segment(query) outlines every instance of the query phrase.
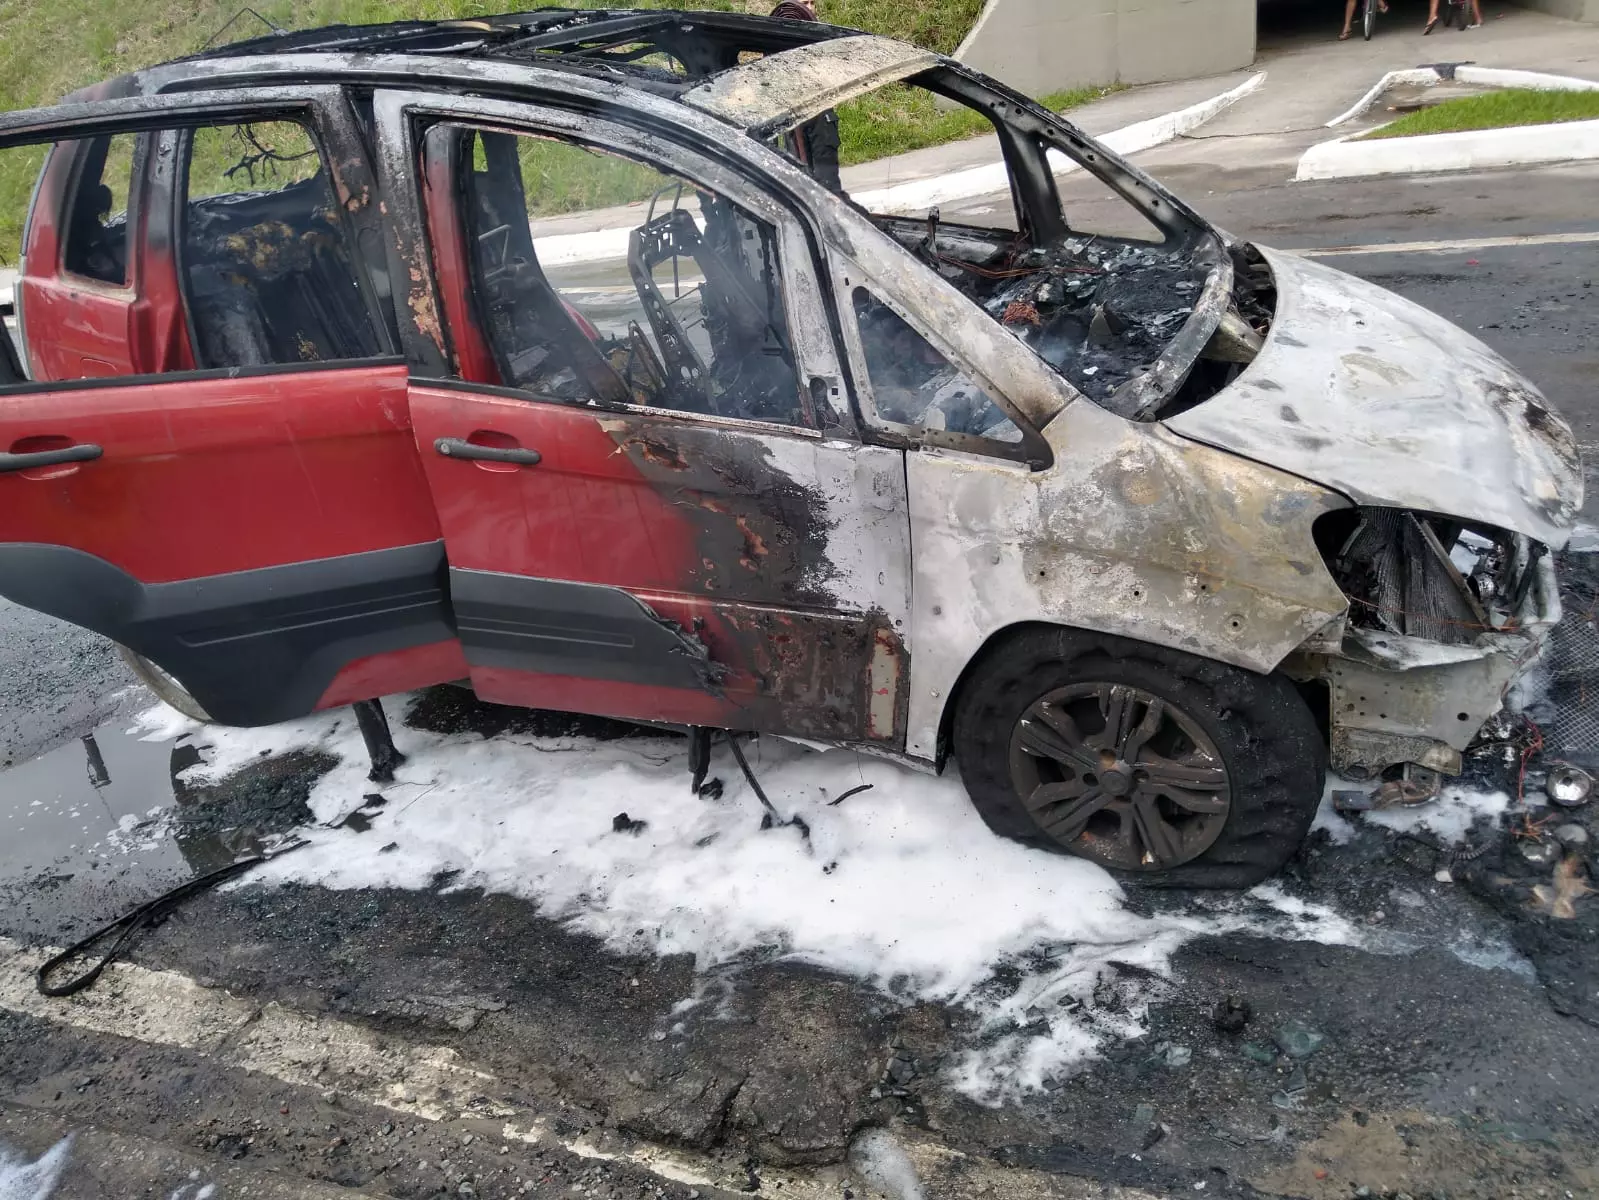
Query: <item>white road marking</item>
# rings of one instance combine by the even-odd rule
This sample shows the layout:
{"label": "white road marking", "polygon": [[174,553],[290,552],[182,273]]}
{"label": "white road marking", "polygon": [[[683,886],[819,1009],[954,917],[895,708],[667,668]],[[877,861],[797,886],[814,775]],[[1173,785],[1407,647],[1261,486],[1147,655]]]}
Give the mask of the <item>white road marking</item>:
{"label": "white road marking", "polygon": [[[260,1005],[176,973],[116,962],[91,989],[64,1000],[42,996],[33,985],[36,968],[59,951],[51,947],[29,948],[0,935],[0,1008],[61,1026],[192,1051],[227,1068],[247,1070],[293,1085],[310,1087],[423,1120],[500,1119],[504,1140],[561,1148],[581,1158],[625,1164],[687,1186],[745,1192],[747,1176],[711,1158],[605,1133],[568,1140],[555,1134],[538,1115],[487,1098],[499,1082],[493,1074],[475,1067],[452,1048],[380,1038],[357,1025],[334,1018],[297,1013],[274,1003]],[[960,1189],[936,1188],[937,1194],[969,1194],[1085,1200],[1106,1195],[1096,1181],[1012,1168],[967,1156],[931,1140],[900,1141],[922,1178],[948,1174]],[[763,1166],[757,1197],[834,1200],[847,1185],[867,1200],[887,1200],[840,1167],[791,1172]],[[0,1158],[0,1168],[21,1169],[24,1182],[63,1166],[70,1138],[37,1162],[23,1165]],[[1150,1192],[1118,1187],[1117,1200],[1158,1200]],[[0,1200],[11,1198],[1,1185]],[[0,1184],[11,1180],[0,1170]]]}
{"label": "white road marking", "polygon": [[1518,235],[1447,241],[1421,241],[1294,249],[1284,252],[1308,258],[1354,255],[1452,253],[1488,249],[1563,244],[1580,244],[1599,243],[1599,231]]}
{"label": "white road marking", "polygon": [[[503,1120],[505,1139],[561,1147],[581,1157],[625,1163],[682,1184],[740,1190],[745,1178],[697,1156],[653,1145],[560,1138],[537,1115],[487,1098],[496,1088],[496,1076],[469,1063],[453,1048],[380,1039],[359,1026],[333,1018],[296,1013],[275,1003],[259,1005],[216,988],[206,988],[185,975],[115,963],[91,989],[64,1000],[44,996],[35,989],[34,972],[58,950],[47,947],[31,949],[0,936],[0,1007],[57,1025],[193,1051],[224,1066],[254,1072],[294,1085],[334,1091],[355,1101],[435,1122],[463,1117]],[[778,1194],[818,1200],[838,1194],[836,1182],[763,1170],[763,1195]]]}

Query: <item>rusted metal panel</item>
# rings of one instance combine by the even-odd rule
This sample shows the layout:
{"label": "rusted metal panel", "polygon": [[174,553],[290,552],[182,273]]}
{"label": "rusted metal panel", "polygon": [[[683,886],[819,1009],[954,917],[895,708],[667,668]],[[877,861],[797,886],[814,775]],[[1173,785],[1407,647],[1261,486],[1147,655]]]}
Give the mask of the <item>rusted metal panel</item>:
{"label": "rusted metal panel", "polygon": [[1276,317],[1262,353],[1228,389],[1165,423],[1180,434],[1313,479],[1362,503],[1454,515],[1515,531],[1555,546],[1564,545],[1583,499],[1582,474],[1573,433],[1528,381],[1485,345],[1438,315],[1382,289],[1323,265],[1264,250],[1276,278],[1279,299]]}
{"label": "rusted metal panel", "polygon": [[781,129],[806,122],[853,97],[936,66],[940,60],[938,55],[889,38],[858,34],[766,56],[716,76],[683,95],[683,102],[744,129]]}
{"label": "rusted metal panel", "polygon": [[911,754],[932,756],[945,707],[964,667],[993,634],[1018,623],[1047,622],[1117,634],[1266,672],[1345,609],[1347,602],[1324,564],[1311,535],[1315,519],[1348,503],[1323,487],[1172,436],[1158,425],[1133,423],[1081,402],[1070,406],[1045,431],[1056,454],[1054,470],[1037,473],[961,455],[922,453],[907,457],[916,587],[912,631],[918,649],[908,748]]}
{"label": "rusted metal panel", "polygon": [[655,497],[680,516],[693,539],[677,587],[709,602],[714,616],[702,632],[714,655],[746,673],[729,681],[729,695],[744,707],[752,726],[812,737],[902,743],[910,683],[907,625],[910,601],[908,509],[901,456],[897,451],[763,430],[746,422],[707,425],[674,417],[637,414],[593,417]]}

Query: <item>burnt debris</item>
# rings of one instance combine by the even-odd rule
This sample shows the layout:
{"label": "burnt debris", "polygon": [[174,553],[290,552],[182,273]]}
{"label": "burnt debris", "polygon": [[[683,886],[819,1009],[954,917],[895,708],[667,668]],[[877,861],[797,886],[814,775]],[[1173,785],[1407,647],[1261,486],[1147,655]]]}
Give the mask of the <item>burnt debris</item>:
{"label": "burnt debris", "polygon": [[1517,540],[1501,530],[1470,528],[1459,522],[1391,509],[1368,508],[1333,513],[1318,530],[1318,538],[1337,540],[1328,558],[1336,580],[1352,602],[1351,624],[1448,644],[1471,644],[1480,634],[1512,628],[1544,548],[1534,543],[1519,552]]}
{"label": "burnt debris", "polygon": [[[925,221],[877,218],[883,229],[968,296],[1088,398],[1120,415],[1150,420],[1162,413],[1147,411],[1143,396],[1125,386],[1151,371],[1201,303],[1210,269],[1185,247],[1076,233],[1048,247],[1031,246],[1012,234],[940,223],[936,212]],[[880,356],[895,367],[883,372],[897,412],[884,413],[892,420],[1009,440],[1018,436],[997,406],[975,386],[963,383],[954,367],[895,349]],[[1208,352],[1206,357],[1228,361],[1198,363],[1187,386],[1169,399],[1168,404],[1193,404],[1227,385],[1258,348],[1257,322],[1263,328],[1269,319],[1256,303],[1249,314],[1235,319],[1244,346]],[[874,330],[888,324],[888,317],[856,300],[869,357]],[[871,362],[873,385],[882,394],[878,363]],[[891,348],[904,338],[883,334]]]}

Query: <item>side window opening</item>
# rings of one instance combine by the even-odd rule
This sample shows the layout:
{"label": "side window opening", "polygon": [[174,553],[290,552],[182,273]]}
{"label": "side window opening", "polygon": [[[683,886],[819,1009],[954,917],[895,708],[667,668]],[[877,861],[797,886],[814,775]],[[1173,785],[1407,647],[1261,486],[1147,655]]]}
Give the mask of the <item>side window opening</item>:
{"label": "side window opening", "polygon": [[865,287],[856,287],[852,295],[874,406],[880,420],[914,431],[938,431],[979,436],[1007,444],[1020,443],[1023,433],[983,388],[949,360],[897,312]]}
{"label": "side window opening", "polygon": [[279,120],[201,127],[190,134],[182,215],[183,271],[199,367],[253,366],[371,358],[383,353],[359,284],[355,255],[335,197],[322,151],[308,129],[297,122]]}
{"label": "side window opening", "polygon": [[[795,425],[815,424],[809,396],[800,389],[785,309],[776,229],[715,192],[643,163],[553,138],[443,126],[429,133],[428,153],[448,152],[455,162],[477,313],[504,383],[549,399],[642,406]],[[608,214],[603,225],[636,221],[623,254],[600,260],[569,253],[568,230],[589,223],[582,217],[642,193],[650,199],[626,205],[626,214]]]}
{"label": "side window opening", "polygon": [[73,275],[123,287],[128,283],[129,206],[136,134],[119,134],[91,140],[82,162],[66,213],[62,267]]}

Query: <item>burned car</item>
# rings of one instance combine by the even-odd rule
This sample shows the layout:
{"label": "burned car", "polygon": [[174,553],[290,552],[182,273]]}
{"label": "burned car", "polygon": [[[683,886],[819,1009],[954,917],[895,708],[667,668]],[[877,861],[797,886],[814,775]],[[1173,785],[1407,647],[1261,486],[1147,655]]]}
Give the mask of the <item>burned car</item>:
{"label": "burned car", "polygon": [[[845,29],[732,14],[550,10],[499,17],[275,34],[111,81],[48,109],[0,116],[0,145],[51,145],[26,228],[17,342],[0,366],[0,594],[120,642],[162,696],[222,724],[254,725],[439,683],[464,681],[485,701],[827,742],[938,771],[951,759],[994,830],[1166,884],[1236,886],[1262,879],[1293,855],[1315,815],[1327,772],[1422,781],[1461,770],[1461,753],[1559,613],[1549,549],[1564,544],[1582,497],[1572,433],[1527,381],[1478,341],[1419,307],[1323,266],[1238,240],[1047,109],[943,56]],[[1004,156],[995,206],[947,215],[902,185],[852,196],[823,185],[796,151],[804,128],[881,89],[915,89],[982,115]],[[1076,219],[1069,179],[1101,187],[1129,217],[1096,230]]]}

